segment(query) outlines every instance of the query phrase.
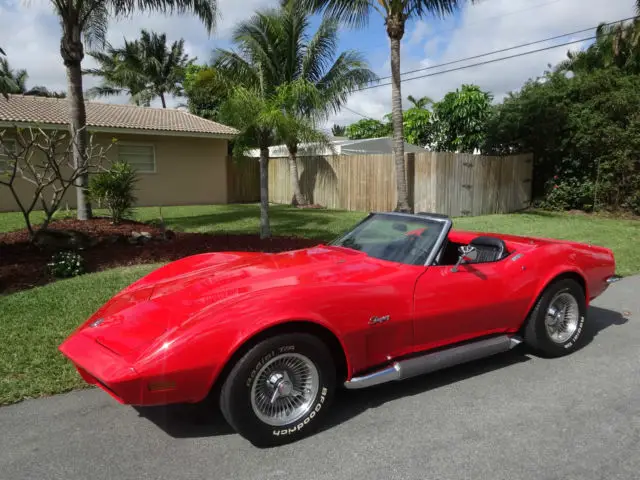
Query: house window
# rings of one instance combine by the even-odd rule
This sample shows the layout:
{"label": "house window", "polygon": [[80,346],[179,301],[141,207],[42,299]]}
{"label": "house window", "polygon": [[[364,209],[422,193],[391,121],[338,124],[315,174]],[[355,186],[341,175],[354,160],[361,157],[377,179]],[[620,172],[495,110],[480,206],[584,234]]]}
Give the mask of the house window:
{"label": "house window", "polygon": [[7,150],[14,153],[16,152],[16,144],[15,140],[5,139],[0,146],[0,174],[8,172],[9,168],[9,161],[10,159],[6,152]]}
{"label": "house window", "polygon": [[145,144],[118,144],[118,160],[122,162],[126,162],[139,172],[144,173],[155,173],[156,169],[155,158],[155,150],[153,145]]}

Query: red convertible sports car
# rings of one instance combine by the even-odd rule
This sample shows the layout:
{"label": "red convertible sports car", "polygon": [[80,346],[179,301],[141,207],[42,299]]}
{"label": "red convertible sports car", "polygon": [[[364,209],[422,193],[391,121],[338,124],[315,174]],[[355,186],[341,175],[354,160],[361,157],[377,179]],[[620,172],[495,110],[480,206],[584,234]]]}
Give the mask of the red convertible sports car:
{"label": "red convertible sports car", "polygon": [[583,338],[588,303],[616,280],[614,255],[608,248],[570,242],[453,230],[450,217],[432,214],[372,213],[345,235],[329,244],[280,254],[227,252],[194,255],[165,265],[124,289],[99,309],[59,347],[88,383],[97,385],[123,404],[142,405],[197,402],[214,397],[229,424],[252,443],[262,446],[282,444],[305,436],[321,424],[339,384],[352,390],[400,380],[505,351],[522,342],[539,354],[555,357],[575,351]]}

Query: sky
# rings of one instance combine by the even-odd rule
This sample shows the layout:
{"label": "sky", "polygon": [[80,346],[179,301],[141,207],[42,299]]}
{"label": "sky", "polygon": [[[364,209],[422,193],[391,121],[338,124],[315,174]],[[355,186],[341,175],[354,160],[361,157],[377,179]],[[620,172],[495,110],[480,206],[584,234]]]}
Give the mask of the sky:
{"label": "sky", "polygon": [[[446,18],[426,18],[409,21],[402,44],[401,72],[410,71],[572,32],[632,16],[634,0],[482,0]],[[29,75],[28,86],[43,85],[52,90],[66,90],[66,76],[59,52],[60,28],[49,0],[0,0],[0,45],[6,52],[13,69],[27,69]],[[122,44],[124,38],[131,39],[138,37],[141,28],[167,34],[169,42],[184,37],[187,53],[203,63],[208,61],[214,48],[229,48],[231,33],[238,22],[248,19],[257,10],[278,5],[279,0],[219,0],[220,17],[216,31],[210,35],[198,20],[189,16],[166,16],[158,14],[141,14],[109,23],[108,41],[115,46]],[[518,90],[526,80],[540,76],[548,67],[564,59],[568,49],[584,48],[588,42],[553,49],[500,62],[414,80],[402,81],[402,97],[428,95],[436,101],[463,84],[474,83],[493,94],[495,101],[500,101],[508,92]],[[374,11],[367,25],[361,29],[341,28],[340,51],[354,49],[362,53],[375,73],[382,77],[390,74],[389,45],[382,17]],[[383,86],[352,94],[344,108],[329,119],[328,126],[335,123],[346,125],[365,117],[380,119],[391,110],[391,86]],[[421,72],[423,74],[524,52],[591,36],[591,31],[481,59]],[[93,77],[84,77],[85,89],[100,82]],[[100,100],[126,104],[126,97]],[[94,66],[89,56],[83,63],[84,69]],[[168,104],[175,107],[185,99],[172,99]],[[312,28],[318,25],[318,17],[312,19]],[[404,99],[404,107],[410,104]]]}

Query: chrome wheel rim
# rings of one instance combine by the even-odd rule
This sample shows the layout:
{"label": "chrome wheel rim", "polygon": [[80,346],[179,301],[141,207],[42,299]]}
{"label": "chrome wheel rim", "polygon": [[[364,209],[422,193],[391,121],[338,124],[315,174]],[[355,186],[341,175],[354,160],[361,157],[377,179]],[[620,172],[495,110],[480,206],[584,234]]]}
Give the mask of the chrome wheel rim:
{"label": "chrome wheel rim", "polygon": [[560,344],[564,343],[572,337],[576,331],[578,327],[580,315],[578,303],[574,296],[567,292],[563,292],[556,295],[549,304],[545,319],[545,324],[548,336],[553,341]]}
{"label": "chrome wheel rim", "polygon": [[293,423],[305,416],[311,409],[319,388],[319,376],[317,368],[309,358],[303,355],[295,353],[288,353],[277,356],[266,363],[259,371],[255,377],[251,388],[251,405],[256,416],[263,422],[272,426],[281,426]]}

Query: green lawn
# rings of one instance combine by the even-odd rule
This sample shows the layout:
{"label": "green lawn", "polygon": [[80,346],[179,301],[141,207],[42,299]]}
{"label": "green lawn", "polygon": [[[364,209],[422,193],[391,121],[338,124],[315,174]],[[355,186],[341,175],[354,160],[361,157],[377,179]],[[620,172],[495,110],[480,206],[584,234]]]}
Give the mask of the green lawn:
{"label": "green lawn", "polygon": [[2,316],[0,326],[0,405],[14,402],[28,398],[60,393],[86,385],[71,365],[57,349],[58,345],[102,304],[117,292],[158,265],[145,265],[133,267],[121,268],[60,281],[44,286],[6,296],[0,296],[0,310]]}
{"label": "green lawn", "polygon": [[[42,287],[0,297],[0,340],[0,404],[11,403],[26,398],[57,393],[84,386],[79,376],[57,350],[57,346],[70,332],[116,292],[152,269],[153,265],[121,268],[61,281]],[[499,232],[574,240],[607,246],[614,250],[618,264],[618,272],[624,275],[640,273],[640,255],[635,243],[640,237],[640,222],[594,216],[561,214],[541,212],[529,212],[516,214],[473,217],[454,219],[454,226],[462,229]],[[218,233],[256,233],[258,229],[258,205],[165,207],[162,212],[168,225],[177,230]],[[334,238],[363,217],[365,213],[318,210],[300,210],[285,206],[271,207],[273,235],[296,235],[328,240]],[[0,217],[0,232],[23,227],[19,215],[2,213]],[[141,208],[136,211],[137,218],[146,221],[158,218],[158,208]]]}
{"label": "green lawn", "polygon": [[[168,228],[178,231],[214,233],[254,234],[259,232],[259,208],[257,204],[235,204],[231,205],[190,206],[162,207],[162,215]],[[271,205],[270,210],[271,229],[274,235],[285,236],[300,236],[325,240],[332,239],[364,217],[365,213],[327,210],[302,210],[283,205]],[[0,214],[0,233],[24,228],[24,222],[21,214],[14,212]],[[146,222],[160,219],[160,209],[156,207],[143,207],[135,210],[135,219]],[[41,212],[34,212],[33,217],[35,222],[42,220]],[[95,215],[106,215],[106,211],[96,210]],[[59,212],[57,218],[65,217],[66,212]]]}

